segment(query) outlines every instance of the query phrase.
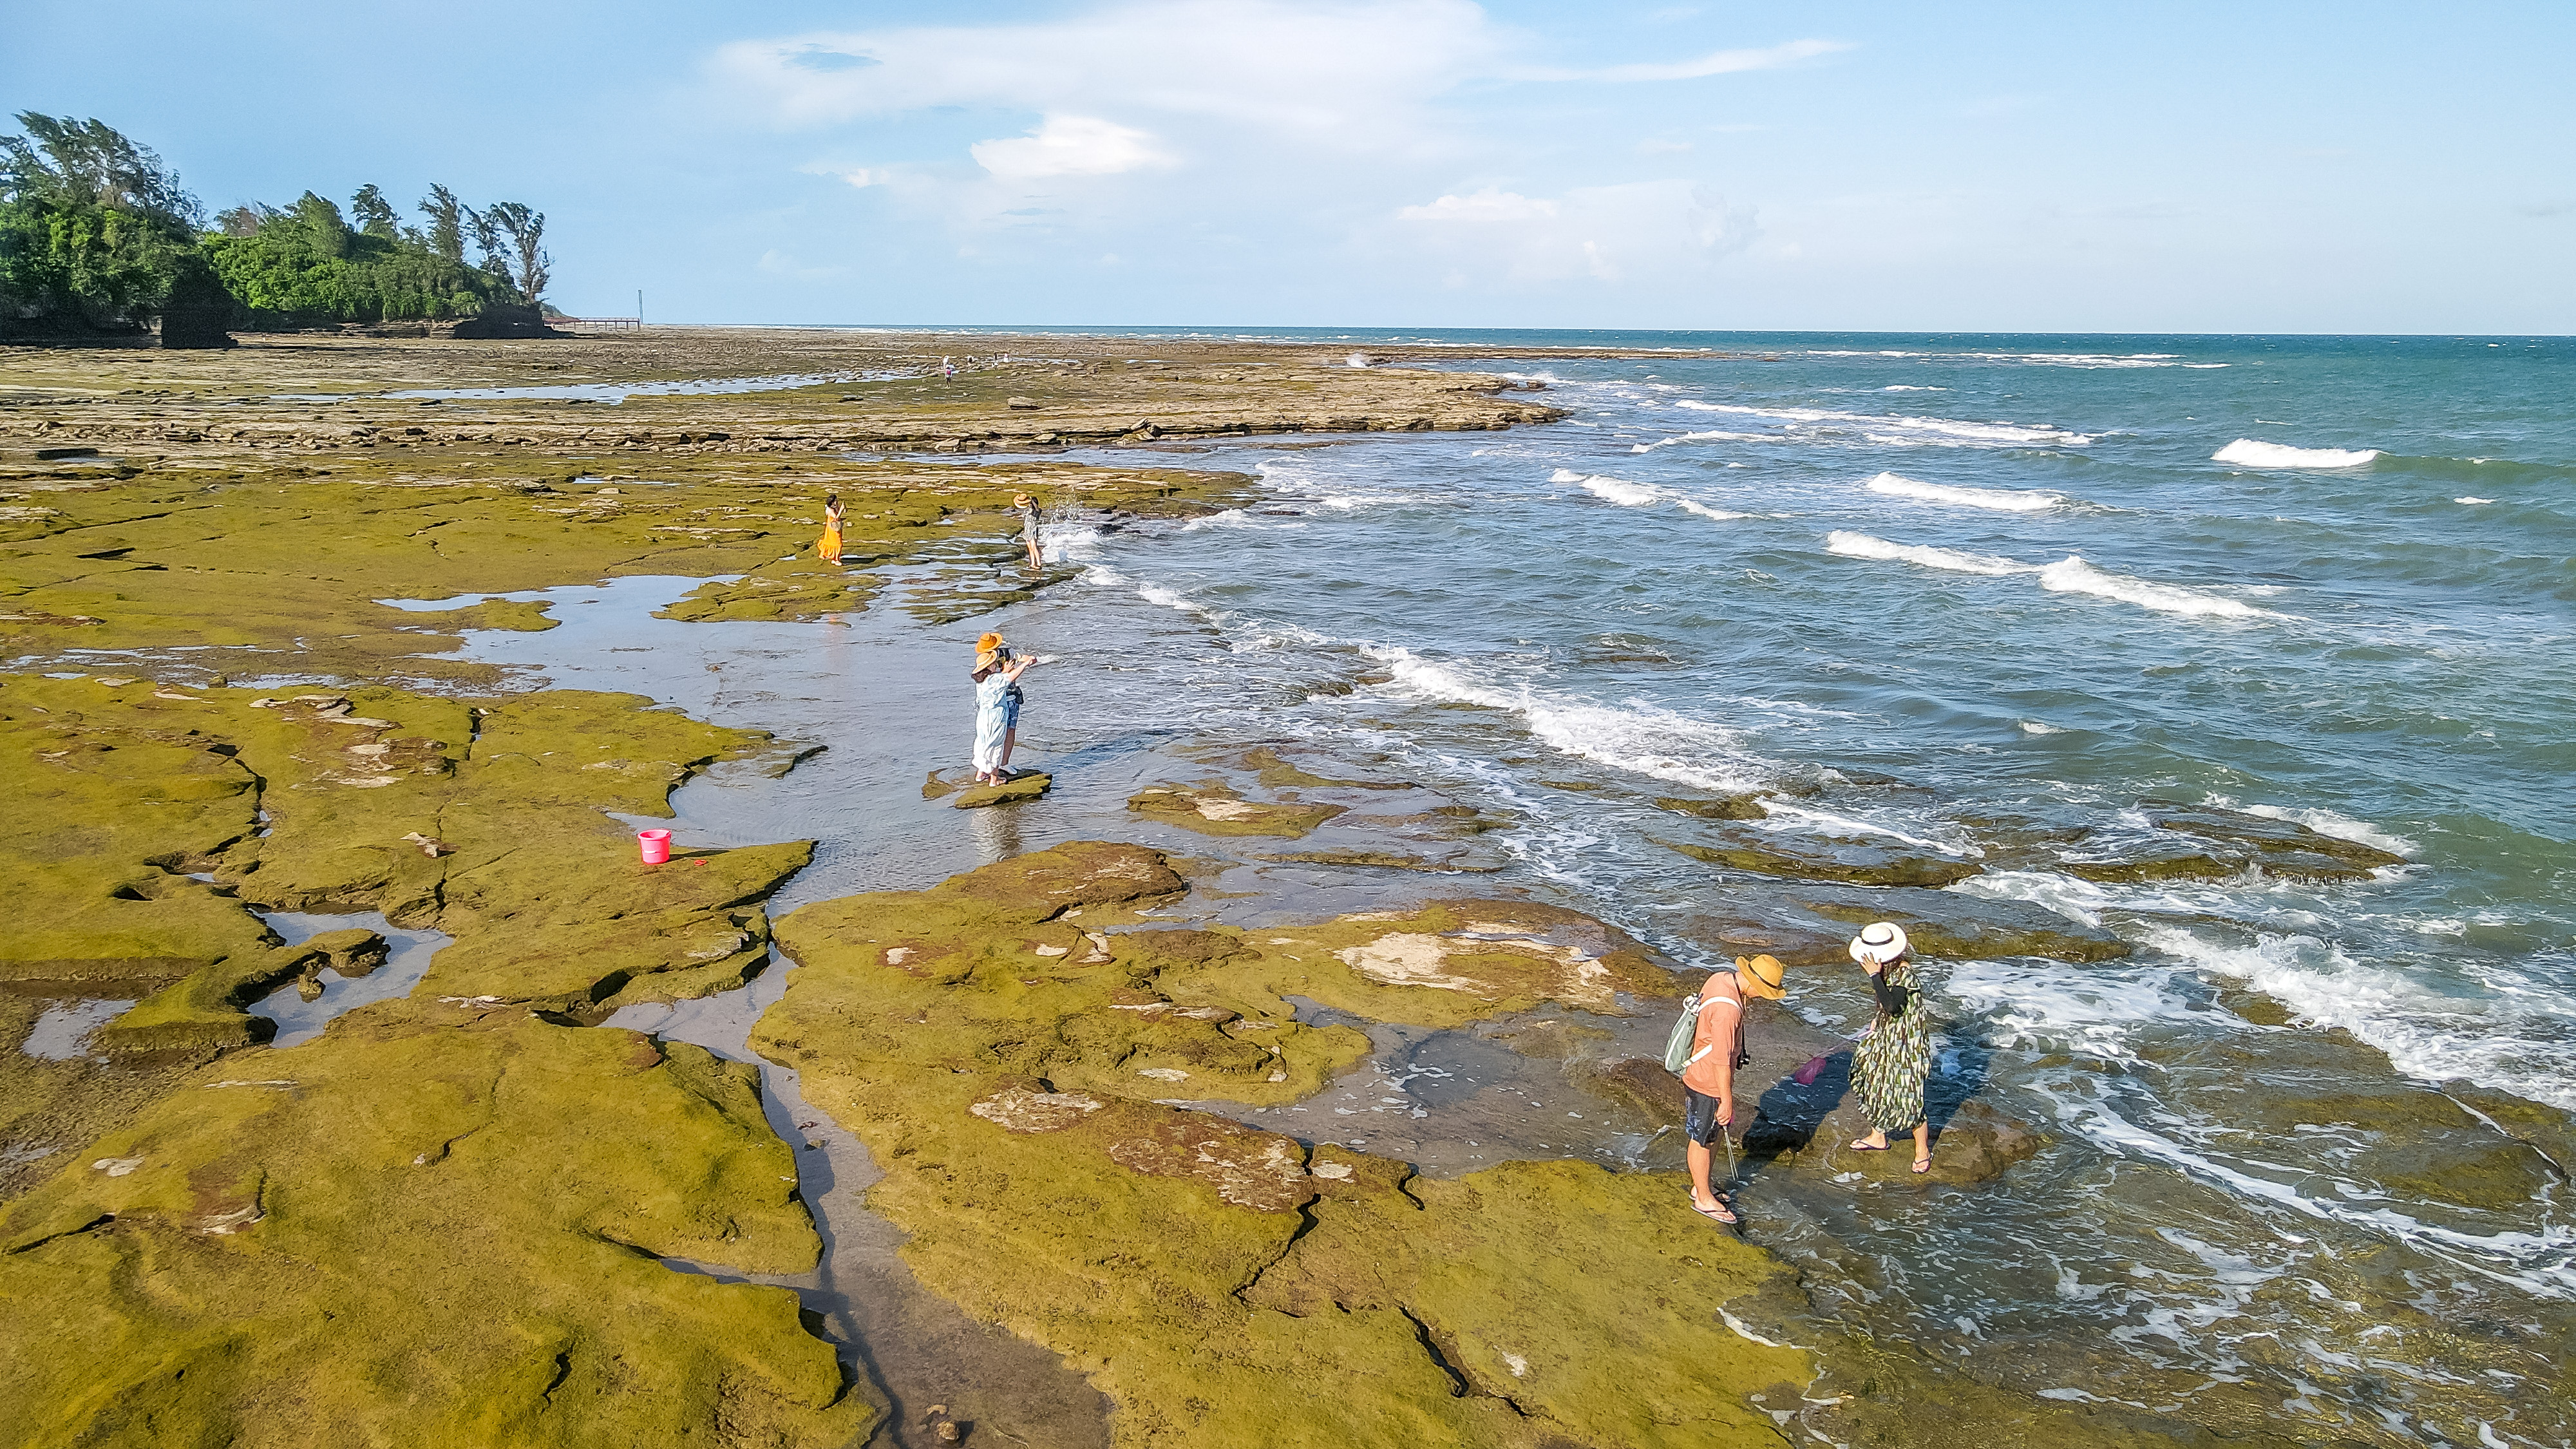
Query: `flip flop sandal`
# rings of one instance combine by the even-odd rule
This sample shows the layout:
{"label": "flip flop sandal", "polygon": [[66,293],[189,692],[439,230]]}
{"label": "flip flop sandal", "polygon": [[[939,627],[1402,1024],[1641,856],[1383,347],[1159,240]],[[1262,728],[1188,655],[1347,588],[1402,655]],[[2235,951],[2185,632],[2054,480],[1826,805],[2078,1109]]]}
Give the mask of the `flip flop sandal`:
{"label": "flip flop sandal", "polygon": [[1890,1149],[1887,1144],[1870,1144],[1863,1140],[1855,1140],[1850,1145],[1852,1149],[1864,1151],[1885,1151]]}
{"label": "flip flop sandal", "polygon": [[1690,1205],[1694,1212],[1713,1222],[1723,1225],[1737,1225],[1741,1220],[1722,1203],[1712,1208],[1700,1206],[1694,1202]]}
{"label": "flip flop sandal", "polygon": [[1930,1157],[1916,1158],[1912,1165],[1912,1171],[1917,1174],[1927,1174],[1932,1164]]}

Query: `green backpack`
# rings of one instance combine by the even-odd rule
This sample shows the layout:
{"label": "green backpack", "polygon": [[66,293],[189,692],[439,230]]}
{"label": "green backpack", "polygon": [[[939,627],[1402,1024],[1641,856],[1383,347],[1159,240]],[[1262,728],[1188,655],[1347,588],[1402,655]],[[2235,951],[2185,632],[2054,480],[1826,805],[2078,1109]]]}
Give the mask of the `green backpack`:
{"label": "green backpack", "polygon": [[1670,1032],[1664,1059],[1667,1070],[1677,1075],[1713,1046],[1694,1053],[1693,1046],[1696,1037],[1701,999],[1694,993],[1685,1002]]}

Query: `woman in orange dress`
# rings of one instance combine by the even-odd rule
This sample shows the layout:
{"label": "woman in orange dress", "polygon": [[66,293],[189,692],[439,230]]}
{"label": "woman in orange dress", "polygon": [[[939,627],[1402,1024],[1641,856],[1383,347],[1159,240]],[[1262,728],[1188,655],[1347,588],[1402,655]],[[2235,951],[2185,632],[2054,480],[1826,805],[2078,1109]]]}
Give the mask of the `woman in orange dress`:
{"label": "woman in orange dress", "polygon": [[844,514],[839,497],[835,493],[828,496],[825,511],[825,527],[817,548],[818,558],[827,563],[839,563],[842,551],[842,530]]}

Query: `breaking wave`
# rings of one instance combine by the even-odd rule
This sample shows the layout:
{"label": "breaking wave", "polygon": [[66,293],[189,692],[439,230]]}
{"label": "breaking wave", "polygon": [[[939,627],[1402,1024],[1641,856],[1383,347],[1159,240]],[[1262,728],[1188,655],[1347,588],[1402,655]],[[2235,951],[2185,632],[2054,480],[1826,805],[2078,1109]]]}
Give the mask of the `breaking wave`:
{"label": "breaking wave", "polygon": [[1645,506],[1669,500],[1675,496],[1668,490],[1652,485],[1640,484],[1606,476],[1582,474],[1569,469],[1558,469],[1551,475],[1550,482],[1558,484],[1578,484],[1596,496],[1622,507]]}
{"label": "breaking wave", "polygon": [[1864,485],[1872,492],[1920,501],[2010,512],[2038,512],[2065,504],[2065,496],[2048,491],[1988,489],[1929,483],[1883,472]]}
{"label": "breaking wave", "polygon": [[1860,532],[1836,530],[1827,535],[1827,552],[1846,557],[1902,561],[1925,567],[1988,576],[1998,576],[2040,572],[2039,566],[2023,564],[2009,559],[1926,546],[1899,544]]}
{"label": "breaking wave", "polygon": [[2340,1028],[2385,1053],[2396,1071],[2436,1083],[2459,1077],[2576,1112],[2576,1044],[2544,1018],[2528,1023],[2539,1030],[2525,1033],[2497,1004],[2511,997],[2461,998],[2430,991],[2396,971],[2358,962],[2338,945],[2304,934],[2262,935],[2249,947],[2216,945],[2179,926],[2155,924],[2144,929],[2145,943],[2202,969],[2245,982],[2315,1025]]}
{"label": "breaking wave", "polygon": [[2213,461],[2257,468],[2306,468],[2339,469],[2368,465],[2384,455],[2377,450],[2305,449],[2239,438],[2212,455]]}
{"label": "breaking wave", "polygon": [[1912,415],[1862,414],[1803,408],[1771,408],[1681,400],[1675,406],[1693,410],[1765,419],[1791,425],[1774,434],[1758,435],[1775,440],[1802,441],[1801,428],[1809,435],[1829,440],[1836,434],[1856,433],[1869,442],[1901,446],[1984,447],[2086,446],[2095,438],[2060,428],[2000,422],[1982,423]]}
{"label": "breaking wave", "polygon": [[1770,773],[1743,748],[1741,736],[1735,730],[1639,701],[1613,706],[1587,700],[1552,697],[1524,686],[1502,687],[1477,681],[1457,666],[1421,658],[1401,646],[1361,645],[1361,652],[1379,661],[1393,678],[1390,686],[1427,700],[1478,705],[1518,715],[1531,737],[1559,752],[1628,772],[1721,793],[1754,789]]}
{"label": "breaking wave", "polygon": [[2038,570],[2042,586],[2054,592],[2079,593],[2121,601],[2160,612],[2191,616],[2276,619],[2287,617],[2221,595],[2109,573],[2090,564],[2075,554]]}

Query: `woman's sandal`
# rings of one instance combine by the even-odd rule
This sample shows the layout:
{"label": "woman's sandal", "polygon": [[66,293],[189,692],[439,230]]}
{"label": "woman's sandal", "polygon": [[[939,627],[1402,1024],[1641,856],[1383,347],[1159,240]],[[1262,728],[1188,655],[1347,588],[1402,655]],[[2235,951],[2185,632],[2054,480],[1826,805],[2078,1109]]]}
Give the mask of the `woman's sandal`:
{"label": "woman's sandal", "polygon": [[1932,1159],[1927,1155],[1915,1159],[1912,1164],[1912,1171],[1917,1174],[1924,1174],[1928,1172],[1932,1164]]}
{"label": "woman's sandal", "polygon": [[1889,1149],[1888,1144],[1872,1144],[1863,1139],[1856,1139],[1850,1145],[1854,1150],[1871,1151],[1884,1151]]}
{"label": "woman's sandal", "polygon": [[1735,1225],[1741,1220],[1722,1203],[1706,1208],[1692,1201],[1691,1207],[1694,1212],[1714,1222],[1724,1225]]}

